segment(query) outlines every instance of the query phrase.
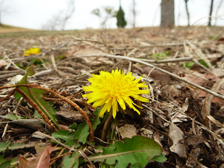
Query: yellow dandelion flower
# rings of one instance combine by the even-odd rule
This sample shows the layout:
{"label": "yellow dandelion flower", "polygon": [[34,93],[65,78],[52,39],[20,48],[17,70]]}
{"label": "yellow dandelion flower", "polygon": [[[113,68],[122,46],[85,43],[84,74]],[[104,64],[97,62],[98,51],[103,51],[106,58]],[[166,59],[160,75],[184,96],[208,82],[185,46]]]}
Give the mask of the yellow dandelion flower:
{"label": "yellow dandelion flower", "polygon": [[25,51],[23,56],[36,55],[40,54],[41,52],[39,48],[31,48]]}
{"label": "yellow dandelion flower", "polygon": [[93,73],[93,77],[89,79],[90,84],[92,85],[83,87],[84,91],[91,92],[83,95],[83,97],[87,97],[88,99],[87,103],[93,103],[93,107],[103,106],[99,115],[101,117],[107,110],[108,112],[112,111],[113,118],[115,118],[118,110],[118,106],[120,105],[120,107],[124,110],[125,110],[127,105],[139,114],[140,114],[139,110],[135,106],[139,107],[139,106],[135,104],[131,98],[144,102],[148,102],[149,100],[148,99],[141,96],[139,95],[143,94],[147,94],[150,92],[149,89],[142,90],[139,88],[148,88],[148,86],[143,83],[139,83],[142,78],[140,77],[137,79],[133,76],[131,72],[127,74],[122,73],[121,70],[116,69],[116,71],[112,70],[112,73],[107,72],[103,71],[100,71],[100,75],[94,75]]}

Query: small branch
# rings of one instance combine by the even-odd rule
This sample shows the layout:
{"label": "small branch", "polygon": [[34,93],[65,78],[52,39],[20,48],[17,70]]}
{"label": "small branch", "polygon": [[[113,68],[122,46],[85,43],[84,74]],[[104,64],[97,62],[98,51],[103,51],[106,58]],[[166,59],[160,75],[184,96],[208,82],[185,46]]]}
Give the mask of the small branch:
{"label": "small branch", "polygon": [[15,93],[15,89],[13,90],[5,97],[1,99],[0,98],[0,102],[1,102],[7,99]]}

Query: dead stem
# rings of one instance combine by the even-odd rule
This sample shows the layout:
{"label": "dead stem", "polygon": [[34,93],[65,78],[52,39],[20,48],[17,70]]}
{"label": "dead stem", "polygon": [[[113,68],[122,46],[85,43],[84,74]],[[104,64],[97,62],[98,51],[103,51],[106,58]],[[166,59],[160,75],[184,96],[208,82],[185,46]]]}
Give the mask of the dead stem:
{"label": "dead stem", "polygon": [[16,89],[13,90],[5,97],[1,99],[0,98],[0,102],[1,102],[7,99],[14,94]]}
{"label": "dead stem", "polygon": [[110,112],[110,113],[104,124],[101,136],[101,138],[104,142],[106,136],[107,130],[110,122],[112,118],[112,112]]}

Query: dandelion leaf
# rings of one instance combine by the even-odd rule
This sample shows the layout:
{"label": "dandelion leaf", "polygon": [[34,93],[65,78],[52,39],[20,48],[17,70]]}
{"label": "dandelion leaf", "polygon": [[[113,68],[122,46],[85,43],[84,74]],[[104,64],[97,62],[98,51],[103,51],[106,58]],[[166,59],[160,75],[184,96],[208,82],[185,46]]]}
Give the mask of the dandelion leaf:
{"label": "dandelion leaf", "polygon": [[10,144],[10,142],[8,141],[3,141],[5,142],[1,142],[0,145],[0,152],[5,151],[8,147]]}
{"label": "dandelion leaf", "polygon": [[63,168],[78,168],[79,164],[79,159],[80,155],[79,152],[75,151],[72,155],[66,155],[63,159]]}
{"label": "dandelion leaf", "polygon": [[101,110],[98,108],[94,111],[95,118],[92,120],[92,125],[94,131],[100,123],[100,119],[99,114]]}
{"label": "dandelion leaf", "polygon": [[108,147],[103,148],[103,153],[99,154],[89,157],[90,160],[97,162],[104,162],[109,165],[115,165],[115,168],[126,167],[130,164],[129,163],[135,167],[142,168],[146,166],[150,160],[152,160],[154,157],[159,156],[162,154],[160,145],[153,140],[149,138],[140,136],[135,136],[130,139],[128,138],[124,138],[123,140],[124,142],[119,141],[115,141],[115,144]]}
{"label": "dandelion leaf", "polygon": [[88,123],[83,123],[79,124],[78,128],[75,133],[74,136],[75,141],[77,138],[78,142],[80,142],[84,144],[86,143],[87,138],[89,134],[89,128],[87,124]]}
{"label": "dandelion leaf", "polygon": [[[53,116],[53,112],[51,106],[47,104],[47,103],[41,96],[41,94],[45,91],[43,90],[34,88],[24,87],[20,86],[22,87],[19,87],[32,101],[36,103],[43,113],[50,119],[51,119],[56,127],[59,128],[58,124],[54,115]],[[27,68],[26,72],[24,76],[19,82],[17,85],[22,84],[28,84],[27,79],[28,76],[31,76],[35,74],[35,73],[32,66],[28,68]],[[17,94],[16,92],[15,97],[21,97],[21,96],[18,92]]]}
{"label": "dandelion leaf", "polygon": [[52,133],[52,136],[55,138],[64,139],[62,140],[68,141],[73,140],[73,135],[74,133],[67,130],[59,130],[59,131]]}

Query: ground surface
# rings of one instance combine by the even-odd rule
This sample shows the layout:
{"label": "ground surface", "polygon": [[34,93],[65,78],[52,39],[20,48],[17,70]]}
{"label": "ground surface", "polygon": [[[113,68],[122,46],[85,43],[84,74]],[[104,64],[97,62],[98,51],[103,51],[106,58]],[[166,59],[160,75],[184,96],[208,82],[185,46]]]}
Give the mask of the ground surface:
{"label": "ground surface", "polygon": [[[223,65],[224,57],[224,27],[182,27],[173,29],[145,28],[109,30],[91,30],[56,32],[27,31],[22,33],[6,33],[0,29],[0,80],[1,86],[11,85],[11,78],[17,75],[24,75],[25,69],[32,65],[36,73],[33,77],[29,78],[30,83],[51,89],[75,102],[86,112],[90,119],[94,118],[93,113],[95,109],[85,103],[81,96],[83,92],[82,87],[89,84],[87,80],[93,74],[98,74],[100,70],[109,71],[118,68],[126,72],[130,71],[137,76],[144,76],[144,80],[151,90],[150,94],[146,95],[150,102],[141,104],[143,108],[140,116],[130,110],[117,116],[118,122],[115,126],[116,130],[114,138],[121,140],[125,137],[131,137],[135,135],[150,137],[159,143],[167,159],[164,163],[151,162],[145,167],[207,167],[212,168],[224,166],[224,113],[223,109],[224,101],[223,79],[224,75]],[[42,146],[47,146],[50,142],[50,137],[33,136],[36,130],[51,136],[50,129],[42,124],[36,127],[32,127],[33,123],[35,118],[34,108],[22,101],[16,101],[12,95],[9,99],[0,102],[0,116],[11,115],[28,119],[24,124],[12,123],[12,117],[1,117],[0,131],[2,136],[1,142],[10,142],[12,144],[24,143],[17,148],[3,152],[5,158],[16,158],[20,155],[27,159],[36,153],[34,149],[35,142]],[[45,94],[45,100],[53,102],[56,112],[57,122],[65,127],[75,122],[79,124],[85,122],[81,114],[73,107],[49,94]],[[23,56],[25,50],[30,48],[38,48],[42,51],[40,55]],[[52,167],[58,167],[62,166],[61,160],[64,156],[51,160]],[[0,89],[1,99],[10,93],[10,89]],[[99,132],[103,130],[99,128],[95,133],[95,137],[100,137]],[[79,166],[87,167],[91,165],[86,162]],[[100,164],[93,163],[97,168]]]}

